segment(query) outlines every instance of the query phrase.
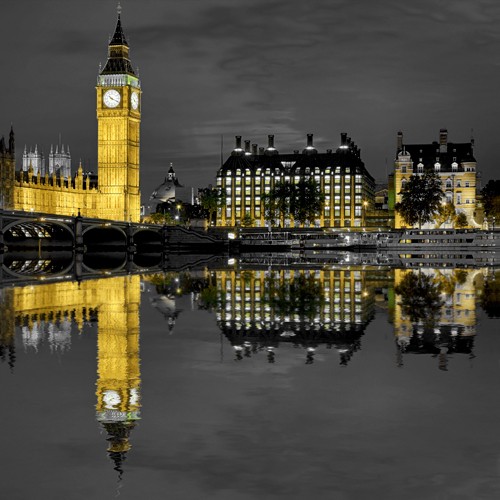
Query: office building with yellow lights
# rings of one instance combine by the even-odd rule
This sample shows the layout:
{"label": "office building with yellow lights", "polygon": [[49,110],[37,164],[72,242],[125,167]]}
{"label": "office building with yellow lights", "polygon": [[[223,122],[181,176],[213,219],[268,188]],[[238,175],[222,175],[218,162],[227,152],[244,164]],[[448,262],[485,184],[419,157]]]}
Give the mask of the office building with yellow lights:
{"label": "office building with yellow lights", "polygon": [[[307,226],[314,227],[330,227],[347,228],[363,226],[366,212],[373,204],[375,183],[361,159],[360,150],[346,133],[342,133],[340,146],[334,151],[330,149],[321,154],[313,145],[313,135],[308,133],[306,146],[302,151],[296,150],[291,154],[280,154],[274,144],[274,135],[268,135],[268,148],[258,148],[257,144],[250,145],[251,141],[245,140],[242,148],[241,136],[236,136],[236,143],[232,153],[217,173],[217,186],[222,192],[223,201],[217,215],[217,226],[240,226],[244,219],[250,219],[255,227],[271,226],[271,222],[266,219],[263,198],[279,183],[297,184],[302,181],[314,180],[325,197],[324,207]],[[284,220],[285,227],[300,227],[299,223],[291,217]]]}
{"label": "office building with yellow lights", "polygon": [[140,81],[129,60],[129,46],[123,31],[119,12],[115,32],[109,43],[107,64],[99,72],[96,89],[98,132],[98,179],[84,173],[81,163],[75,175],[68,173],[68,151],[64,152],[64,166],[61,162],[58,169],[55,163],[47,169],[42,168],[42,160],[39,154],[25,152],[23,156],[24,167],[16,172],[14,132],[11,127],[8,144],[2,139],[0,146],[0,208],[64,215],[81,215],[89,217],[136,222],[140,220],[139,168],[141,105],[141,88]]}

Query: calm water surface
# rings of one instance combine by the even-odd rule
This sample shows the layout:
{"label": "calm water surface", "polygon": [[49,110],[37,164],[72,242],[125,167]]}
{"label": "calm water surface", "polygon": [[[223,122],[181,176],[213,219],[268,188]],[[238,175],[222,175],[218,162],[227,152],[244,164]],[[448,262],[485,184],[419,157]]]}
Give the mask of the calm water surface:
{"label": "calm water surface", "polygon": [[490,269],[426,269],[414,271],[384,268],[286,269],[235,264],[231,266],[193,272],[105,278],[80,282],[62,281],[0,289],[1,496],[7,499],[51,498],[56,499],[144,498],[241,500],[260,499],[500,499],[500,331],[499,327],[500,273]]}

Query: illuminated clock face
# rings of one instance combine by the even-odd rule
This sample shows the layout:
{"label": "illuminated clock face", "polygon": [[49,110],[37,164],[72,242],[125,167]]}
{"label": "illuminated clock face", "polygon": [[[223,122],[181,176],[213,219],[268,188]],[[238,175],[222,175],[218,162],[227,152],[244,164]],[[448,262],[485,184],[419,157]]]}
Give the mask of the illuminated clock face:
{"label": "illuminated clock face", "polygon": [[134,110],[137,110],[139,105],[139,96],[137,92],[132,92],[131,97],[131,105]]}
{"label": "illuminated clock face", "polygon": [[109,108],[113,108],[117,107],[120,103],[121,99],[120,93],[116,90],[114,89],[110,89],[105,92],[103,98],[104,104]]}

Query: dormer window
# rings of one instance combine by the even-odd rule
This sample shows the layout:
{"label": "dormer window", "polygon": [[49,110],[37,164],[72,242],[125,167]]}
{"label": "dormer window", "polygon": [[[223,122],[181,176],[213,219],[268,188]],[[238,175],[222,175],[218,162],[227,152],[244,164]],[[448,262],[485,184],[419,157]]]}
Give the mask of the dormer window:
{"label": "dormer window", "polygon": [[437,162],[434,164],[435,172],[440,172],[441,166],[442,165],[438,162]]}
{"label": "dormer window", "polygon": [[456,161],[455,160],[452,164],[452,171],[457,171],[458,169],[458,165]]}
{"label": "dormer window", "polygon": [[422,163],[419,163],[417,166],[417,170],[420,174],[421,172],[422,174],[423,170],[424,167]]}

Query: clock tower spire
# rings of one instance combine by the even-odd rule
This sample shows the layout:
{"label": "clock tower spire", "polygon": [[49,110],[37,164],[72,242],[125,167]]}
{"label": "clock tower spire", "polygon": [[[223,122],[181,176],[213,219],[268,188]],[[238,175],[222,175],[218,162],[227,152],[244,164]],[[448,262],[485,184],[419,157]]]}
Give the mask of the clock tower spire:
{"label": "clock tower spire", "polygon": [[97,84],[98,156],[98,186],[103,198],[100,217],[110,219],[136,222],[140,221],[140,193],[139,188],[141,97],[141,88],[140,81],[132,67],[129,56],[129,46],[121,24],[121,7],[119,3],[117,21],[114,34],[109,43],[107,62],[99,74]]}

